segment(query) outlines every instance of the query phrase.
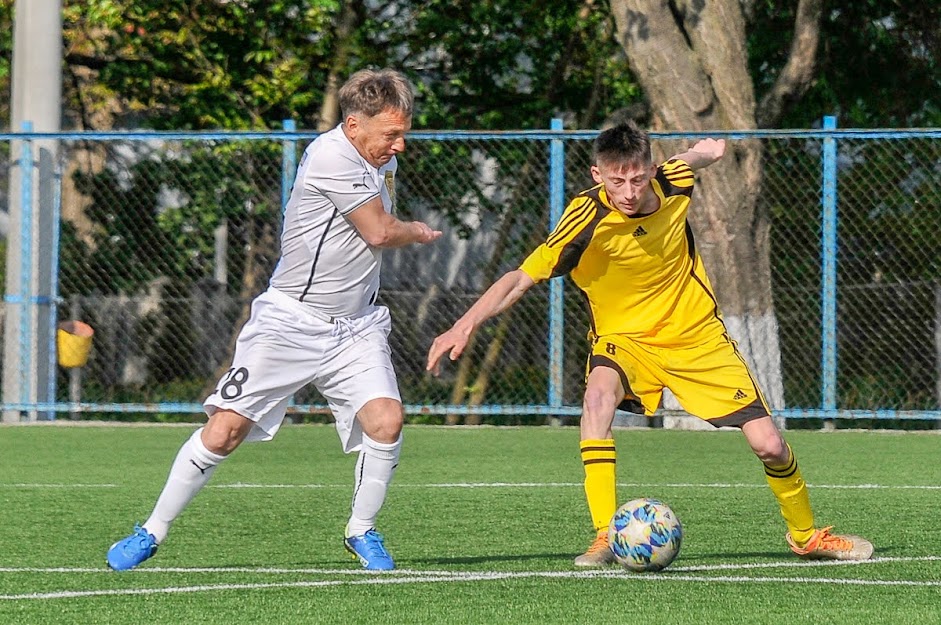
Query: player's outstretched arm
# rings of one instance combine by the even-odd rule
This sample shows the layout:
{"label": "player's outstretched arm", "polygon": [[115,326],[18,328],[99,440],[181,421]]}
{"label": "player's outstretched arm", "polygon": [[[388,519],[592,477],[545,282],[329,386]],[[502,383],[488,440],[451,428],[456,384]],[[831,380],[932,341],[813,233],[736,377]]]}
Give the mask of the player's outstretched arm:
{"label": "player's outstretched arm", "polygon": [[462,354],[474,332],[487,320],[512,306],[535,283],[524,271],[518,269],[507,273],[495,282],[452,327],[434,340],[429,350],[426,370],[438,375],[440,370],[439,362],[443,355],[449,352],[449,357],[453,362]]}
{"label": "player's outstretched arm", "polygon": [[721,159],[725,153],[726,143],[724,139],[715,139],[708,138],[699,141],[685,152],[676,155],[671,158],[682,160],[688,164],[691,169],[695,171],[708,166]]}
{"label": "player's outstretched arm", "polygon": [[427,224],[417,221],[402,221],[385,212],[381,200],[376,197],[349,213],[348,218],[370,246],[382,248],[396,248],[414,243],[427,244],[437,239],[442,235],[441,231],[431,229]]}

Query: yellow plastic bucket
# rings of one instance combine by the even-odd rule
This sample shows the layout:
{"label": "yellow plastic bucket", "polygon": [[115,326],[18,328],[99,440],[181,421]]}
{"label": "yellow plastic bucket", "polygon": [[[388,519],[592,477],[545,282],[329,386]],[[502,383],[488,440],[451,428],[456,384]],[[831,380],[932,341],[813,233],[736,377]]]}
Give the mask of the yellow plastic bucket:
{"label": "yellow plastic bucket", "polygon": [[63,322],[58,325],[56,340],[59,365],[65,368],[72,368],[84,366],[87,362],[92,343],[92,339],[94,332],[93,328],[84,322],[71,320]]}

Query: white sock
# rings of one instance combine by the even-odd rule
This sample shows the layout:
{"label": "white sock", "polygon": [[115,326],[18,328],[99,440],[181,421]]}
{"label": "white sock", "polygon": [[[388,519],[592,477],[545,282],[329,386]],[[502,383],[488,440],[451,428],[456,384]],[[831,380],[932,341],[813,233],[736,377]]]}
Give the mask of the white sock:
{"label": "white sock", "polygon": [[376,518],[384,502],[387,490],[397,466],[402,442],[402,436],[394,443],[388,444],[376,442],[363,434],[363,445],[356,464],[354,490],[352,505],[352,513],[346,528],[346,537],[358,536],[375,527]]}
{"label": "white sock", "polygon": [[217,467],[226,457],[209,451],[201,441],[201,427],[182,445],[171,467],[167,481],[148,520],[144,523],[143,528],[155,537],[158,544],[164,540],[171,524],[182,512],[187,505],[208,481]]}

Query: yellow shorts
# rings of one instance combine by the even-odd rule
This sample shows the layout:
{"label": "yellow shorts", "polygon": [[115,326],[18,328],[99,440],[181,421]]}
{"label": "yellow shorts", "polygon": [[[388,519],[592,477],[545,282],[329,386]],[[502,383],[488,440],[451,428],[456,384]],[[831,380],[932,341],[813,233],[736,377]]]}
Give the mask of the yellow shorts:
{"label": "yellow shorts", "polygon": [[622,335],[606,335],[592,338],[592,347],[586,370],[586,377],[595,368],[601,366],[609,367],[618,372],[625,392],[624,399],[619,408],[640,414],[652,415],[659,406],[664,388],[669,388],[685,411],[718,426],[740,426],[748,421],[770,415],[770,411],[757,383],[737,349],[735,342],[726,335],[721,335],[703,344],[691,347],[675,348],[652,347],[639,344]]}

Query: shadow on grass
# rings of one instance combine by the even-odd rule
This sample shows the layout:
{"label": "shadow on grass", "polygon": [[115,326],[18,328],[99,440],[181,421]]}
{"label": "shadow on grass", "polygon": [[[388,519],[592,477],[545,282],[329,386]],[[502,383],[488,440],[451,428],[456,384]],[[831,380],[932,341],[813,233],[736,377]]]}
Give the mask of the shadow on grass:
{"label": "shadow on grass", "polygon": [[501,562],[518,562],[563,560],[567,562],[575,558],[577,554],[559,553],[539,553],[541,554],[495,555],[486,555],[469,557],[433,558],[409,558],[408,561],[417,564],[442,565],[465,565]]}
{"label": "shadow on grass", "polygon": [[[796,562],[818,562],[825,561],[829,559],[819,559],[813,560],[800,558],[787,549],[777,551],[767,552],[734,552],[699,554],[694,556],[677,558],[684,564],[702,564],[731,563],[745,560],[752,561],[756,559],[768,559],[773,560],[792,559]],[[873,557],[878,557],[881,552],[888,556],[893,550],[888,547],[875,547]]]}
{"label": "shadow on grass", "polygon": [[681,554],[677,560],[687,564],[691,563],[702,564],[711,564],[736,562],[746,560],[753,561],[757,558],[778,560],[782,558],[797,558],[788,550],[779,550],[779,551],[710,553],[685,556]]}

